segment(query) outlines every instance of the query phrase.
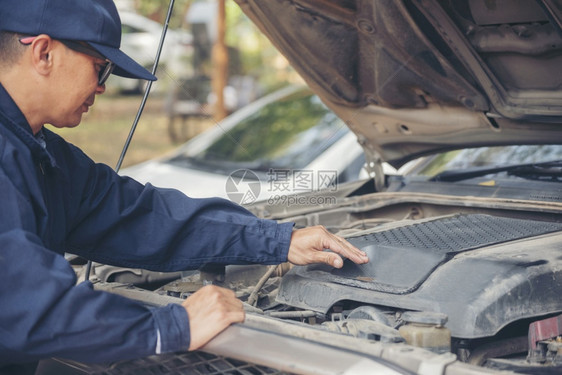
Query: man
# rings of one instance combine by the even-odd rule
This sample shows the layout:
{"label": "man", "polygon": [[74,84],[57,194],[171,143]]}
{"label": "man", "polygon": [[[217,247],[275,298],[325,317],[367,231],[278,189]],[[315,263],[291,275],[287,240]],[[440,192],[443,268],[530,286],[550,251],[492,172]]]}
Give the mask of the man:
{"label": "man", "polygon": [[293,230],[292,224],[258,219],[239,206],[222,199],[189,199],[177,191],[144,186],[128,178],[120,177],[107,166],[96,164],[78,149],[43,127],[47,123],[59,128],[77,126],[97,95],[104,93],[104,82],[111,73],[127,77],[154,80],[152,75],[119,50],[121,29],[119,17],[112,0],[1,0],[0,6],[0,189],[2,193],[0,219],[0,367],[9,364],[31,362],[47,357],[55,356],[84,361],[111,361],[173,351],[199,348],[230,324],[245,320],[242,304],[231,291],[213,286],[204,287],[180,304],[153,309],[119,296],[94,290],[89,282],[76,285],[76,276],[62,255],[67,251],[101,263],[163,271],[194,269],[206,263],[244,264],[251,263],[276,264],[287,260],[295,264],[322,262],[338,267],[344,265],[339,254],[358,263],[369,261],[364,253],[320,227]]}

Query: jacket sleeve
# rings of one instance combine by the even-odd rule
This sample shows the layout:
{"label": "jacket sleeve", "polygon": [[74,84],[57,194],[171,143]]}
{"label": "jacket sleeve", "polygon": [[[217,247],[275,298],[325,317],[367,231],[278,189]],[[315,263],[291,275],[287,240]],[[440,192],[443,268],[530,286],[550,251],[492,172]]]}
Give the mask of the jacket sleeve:
{"label": "jacket sleeve", "polygon": [[88,362],[106,362],[146,356],[155,354],[158,330],[163,334],[162,351],[186,349],[189,345],[189,326],[186,312],[180,304],[152,309],[134,301],[109,293],[93,290],[91,283],[85,282],[77,285],[74,272],[64,257],[42,247],[40,241],[32,235],[19,230],[0,234],[0,247],[2,251],[0,258],[0,297],[2,301],[0,309],[0,364],[7,363],[25,362],[53,356]]}
{"label": "jacket sleeve", "polygon": [[[280,224],[274,221],[259,219],[242,207],[225,199],[214,198],[204,199],[193,199],[176,190],[157,188],[149,184],[145,186],[129,178],[117,175],[111,168],[103,165],[92,165],[90,159],[66,158],[66,160],[77,160],[84,164],[72,166],[74,180],[82,173],[80,184],[75,190],[81,192],[77,202],[68,206],[77,208],[67,220],[72,223],[67,239],[67,251],[72,252],[101,263],[127,267],[142,268],[158,271],[172,271],[194,269],[206,263],[241,264],[255,263],[266,264],[276,264],[286,261],[292,230],[293,223]],[[89,171],[86,176],[83,171]]]}
{"label": "jacket sleeve", "polygon": [[189,346],[189,326],[187,314],[181,305],[174,305],[153,309],[131,300],[112,294],[93,290],[92,285],[88,282],[77,285],[75,272],[63,256],[46,248],[40,238],[34,233],[37,217],[34,213],[32,200],[23,188],[17,188],[0,167],[0,189],[2,193],[2,206],[0,210],[0,365],[9,363],[26,362],[53,356],[85,361],[104,362],[155,354],[158,330],[162,333],[162,351],[178,350]]}

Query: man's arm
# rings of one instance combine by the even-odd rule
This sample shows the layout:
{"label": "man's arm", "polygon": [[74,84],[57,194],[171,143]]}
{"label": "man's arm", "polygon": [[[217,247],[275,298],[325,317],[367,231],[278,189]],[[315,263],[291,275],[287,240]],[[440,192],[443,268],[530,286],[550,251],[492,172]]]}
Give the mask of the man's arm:
{"label": "man's arm", "polygon": [[63,256],[54,253],[44,248],[38,238],[31,233],[17,230],[0,233],[0,339],[0,365],[9,363],[26,362],[54,356],[88,362],[107,362],[155,354],[158,330],[165,331],[165,341],[162,348],[167,351],[185,349],[189,346],[189,333],[185,326],[189,324],[185,312],[178,304],[152,309],[142,304],[114,294],[94,290],[91,283],[86,282],[76,285],[75,273]]}
{"label": "man's arm", "polygon": [[[38,233],[44,233],[47,239],[56,237],[55,225],[43,226],[39,193],[31,181],[26,181],[25,176],[33,177],[33,168],[10,169],[6,171],[6,165],[18,165],[22,160],[10,159],[5,155],[19,155],[5,151],[9,148],[4,146],[0,168],[0,185],[2,192],[2,202],[0,214],[0,366],[10,363],[27,362],[53,356],[83,361],[106,362],[155,354],[158,332],[162,333],[162,352],[189,348],[188,316],[181,305],[171,305],[159,308],[150,308],[138,302],[113,294],[94,290],[91,283],[76,284],[76,274],[64,257],[46,246],[45,241]],[[64,214],[51,216],[54,222],[64,229]],[[32,189],[38,194],[32,194],[27,189]]]}

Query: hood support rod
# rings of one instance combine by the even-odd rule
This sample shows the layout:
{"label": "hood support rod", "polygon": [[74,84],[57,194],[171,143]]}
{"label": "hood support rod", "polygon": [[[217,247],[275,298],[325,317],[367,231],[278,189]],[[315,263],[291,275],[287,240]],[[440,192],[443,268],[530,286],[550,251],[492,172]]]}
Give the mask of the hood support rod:
{"label": "hood support rod", "polygon": [[[143,97],[135,118],[132,125],[128,136],[126,140],[114,171],[119,172],[120,169],[131,142],[141,116],[145,107],[153,82],[154,81],[149,81],[145,89]],[[170,1],[164,25],[156,54],[152,70],[152,74],[155,75],[157,70],[166,35],[173,9],[175,0],[170,0]],[[92,264],[91,260],[88,260],[85,275],[85,281],[89,280]]]}

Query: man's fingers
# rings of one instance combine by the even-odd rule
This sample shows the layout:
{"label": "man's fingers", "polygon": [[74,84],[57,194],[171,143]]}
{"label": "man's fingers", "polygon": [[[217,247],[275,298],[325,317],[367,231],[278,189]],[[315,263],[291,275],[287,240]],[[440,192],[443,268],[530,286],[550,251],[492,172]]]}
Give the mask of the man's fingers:
{"label": "man's fingers", "polygon": [[331,259],[330,263],[333,267],[337,268],[341,268],[343,265],[343,261],[338,255],[330,257]]}
{"label": "man's fingers", "polygon": [[325,247],[340,255],[350,259],[355,263],[360,264],[367,263],[369,259],[366,253],[357,248],[341,237],[331,234],[330,235],[329,240]]}
{"label": "man's fingers", "polygon": [[336,268],[341,268],[343,265],[343,260],[338,254],[331,252],[325,251],[320,252],[315,252],[310,254],[310,259],[305,263],[308,264],[319,263],[323,263]]}

